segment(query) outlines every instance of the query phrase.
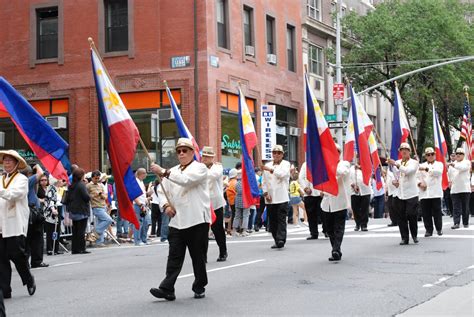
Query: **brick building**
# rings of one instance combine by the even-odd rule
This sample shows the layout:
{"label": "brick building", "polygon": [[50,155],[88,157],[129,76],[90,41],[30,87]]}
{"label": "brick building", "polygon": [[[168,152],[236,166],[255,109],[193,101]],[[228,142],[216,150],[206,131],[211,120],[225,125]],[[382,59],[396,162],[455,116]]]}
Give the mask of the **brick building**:
{"label": "brick building", "polygon": [[[39,112],[54,123],[58,131],[70,145],[70,160],[87,169],[106,168],[108,163],[101,136],[96,94],[92,76],[88,36],[94,39],[117,89],[136,124],[147,147],[158,162],[166,166],[174,164],[174,143],[177,138],[177,130],[169,110],[169,102],[164,89],[163,79],[167,81],[180,108],[183,118],[200,145],[211,145],[219,150],[219,160],[231,168],[240,156],[237,125],[237,88],[239,84],[255,117],[258,135],[260,104],[275,104],[277,110],[278,140],[290,153],[289,160],[300,163],[303,158],[303,145],[298,135],[289,135],[290,127],[303,126],[303,88],[301,28],[301,6],[294,0],[244,0],[240,1],[220,0],[84,0],[78,1],[50,0],[0,1],[2,26],[0,33],[0,74],[15,86],[36,108]],[[5,133],[4,147],[22,150],[32,163],[35,159],[9,119],[4,116],[0,119],[0,131]],[[134,167],[147,165],[143,152],[140,147]]]}

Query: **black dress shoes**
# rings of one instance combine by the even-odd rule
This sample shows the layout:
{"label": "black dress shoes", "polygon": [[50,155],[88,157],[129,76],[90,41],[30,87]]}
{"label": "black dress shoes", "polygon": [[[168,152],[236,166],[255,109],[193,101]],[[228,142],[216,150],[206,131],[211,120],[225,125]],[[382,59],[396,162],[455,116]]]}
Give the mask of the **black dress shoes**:
{"label": "black dress shoes", "polygon": [[150,292],[154,297],[159,298],[163,298],[169,301],[174,301],[176,298],[175,294],[170,292],[167,292],[159,288],[152,288],[151,287]]}
{"label": "black dress shoes", "polygon": [[283,248],[285,244],[285,242],[280,240],[281,241],[277,241],[277,247],[279,248]]}
{"label": "black dress shoes", "polygon": [[443,234],[444,233],[440,230],[441,231],[437,231],[438,236],[442,236]]}
{"label": "black dress shoes", "polygon": [[419,241],[415,236],[413,239],[413,241],[416,245]]}
{"label": "black dress shoes", "polygon": [[47,264],[43,262],[42,263],[33,265],[30,267],[35,268],[42,268],[49,267],[49,264]]}
{"label": "black dress shoes", "polygon": [[204,293],[200,293],[200,294],[195,292],[194,294],[194,298],[196,299],[200,299],[205,298],[205,293],[203,292]]}
{"label": "black dress shoes", "polygon": [[432,232],[426,232],[424,236],[427,237],[431,237],[432,236]]}
{"label": "black dress shoes", "polygon": [[275,244],[271,246],[271,249],[276,249],[279,247]]}
{"label": "black dress shoes", "polygon": [[32,280],[27,285],[27,289],[28,293],[30,296],[34,295],[34,294],[36,290],[36,286],[34,277],[32,275]]}
{"label": "black dress shoes", "polygon": [[354,231],[359,231],[360,229],[360,228],[357,224],[354,229]]}
{"label": "black dress shoes", "polygon": [[365,226],[361,228],[361,231],[368,231],[367,226],[366,228]]}
{"label": "black dress shoes", "polygon": [[228,256],[227,251],[225,254],[221,255],[217,258],[217,262],[222,262],[226,261],[226,260]]}
{"label": "black dress shoes", "polygon": [[402,240],[400,243],[400,245],[408,245],[409,243],[409,241],[407,240]]}
{"label": "black dress shoes", "polygon": [[332,256],[329,258],[327,259],[332,262],[333,261],[337,261],[341,260],[341,256],[342,257],[337,251],[332,251]]}
{"label": "black dress shoes", "polygon": [[306,240],[311,240],[318,239],[318,236],[310,235],[312,236],[307,237]]}
{"label": "black dress shoes", "polygon": [[397,226],[397,224],[391,223],[386,226],[390,227]]}
{"label": "black dress shoes", "polygon": [[7,292],[9,293],[3,293],[3,298],[6,299],[10,299],[12,296],[11,292]]}
{"label": "black dress shoes", "polygon": [[456,224],[452,226],[451,229],[459,229],[460,227],[460,225],[458,224]]}

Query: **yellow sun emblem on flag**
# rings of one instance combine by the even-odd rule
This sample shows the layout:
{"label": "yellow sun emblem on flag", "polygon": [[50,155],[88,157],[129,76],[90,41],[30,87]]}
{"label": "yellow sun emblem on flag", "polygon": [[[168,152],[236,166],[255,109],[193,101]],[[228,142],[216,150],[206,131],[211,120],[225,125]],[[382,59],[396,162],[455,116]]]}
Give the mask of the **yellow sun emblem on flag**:
{"label": "yellow sun emblem on flag", "polygon": [[107,104],[108,109],[112,109],[114,111],[119,111],[122,106],[119,97],[116,92],[115,92],[111,89],[108,87],[107,86],[104,90],[105,92],[104,101],[108,103]]}

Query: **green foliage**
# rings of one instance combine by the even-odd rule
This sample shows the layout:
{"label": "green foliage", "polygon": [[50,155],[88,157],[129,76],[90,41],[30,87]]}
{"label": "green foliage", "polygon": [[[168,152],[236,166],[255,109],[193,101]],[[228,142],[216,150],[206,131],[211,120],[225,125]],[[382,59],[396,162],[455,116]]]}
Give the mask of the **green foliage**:
{"label": "green foliage", "polygon": [[[458,0],[388,0],[377,6],[374,11],[365,16],[359,16],[353,13],[347,16],[343,21],[344,30],[355,39],[355,43],[343,58],[343,64],[409,61],[439,59],[474,55],[474,28],[464,19],[467,13],[473,14],[473,5],[463,4]],[[474,62],[470,61],[437,68],[401,79],[398,84],[408,114],[416,116],[419,124],[418,145],[419,153],[425,145],[432,144],[431,100],[434,100],[446,138],[449,139],[448,126],[459,128],[459,117],[462,113],[463,86],[467,84],[474,90]],[[401,74],[433,64],[433,62],[421,63],[365,66],[366,67],[344,67],[345,74],[352,79],[357,91]],[[386,90],[391,86],[375,89],[391,100],[391,95]]]}

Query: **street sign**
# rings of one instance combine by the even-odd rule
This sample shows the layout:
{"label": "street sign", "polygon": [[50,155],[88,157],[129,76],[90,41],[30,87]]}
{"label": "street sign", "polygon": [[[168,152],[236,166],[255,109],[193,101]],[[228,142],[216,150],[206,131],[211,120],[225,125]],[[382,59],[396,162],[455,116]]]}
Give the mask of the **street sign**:
{"label": "street sign", "polygon": [[347,121],[335,121],[331,122],[328,122],[328,125],[330,129],[332,129],[345,128],[347,125]]}
{"label": "street sign", "polygon": [[338,84],[334,84],[333,87],[333,96],[335,100],[343,100],[344,98],[344,84],[340,83]]}
{"label": "street sign", "polygon": [[336,121],[337,119],[337,118],[336,114],[328,114],[324,115],[324,116],[327,122],[328,121]]}

